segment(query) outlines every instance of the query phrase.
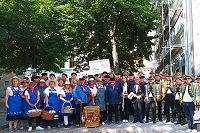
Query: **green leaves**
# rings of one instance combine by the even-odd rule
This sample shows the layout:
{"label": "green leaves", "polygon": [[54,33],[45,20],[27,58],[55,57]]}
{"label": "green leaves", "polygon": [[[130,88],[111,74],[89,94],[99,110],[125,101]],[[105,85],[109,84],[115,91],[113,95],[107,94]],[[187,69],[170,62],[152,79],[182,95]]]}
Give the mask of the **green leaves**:
{"label": "green leaves", "polygon": [[[0,3],[0,67],[5,68],[10,71],[21,73],[28,67],[36,67],[38,71],[43,70],[51,70],[56,72],[60,72],[59,66],[64,64],[65,58],[66,56],[70,57],[80,54],[84,54],[88,55],[89,60],[98,59],[102,59],[109,58],[112,62],[112,46],[111,39],[114,39],[117,45],[117,50],[119,57],[120,67],[124,69],[129,69],[134,70],[136,60],[145,58],[148,59],[152,52],[151,47],[154,44],[149,40],[153,39],[146,34],[155,29],[159,15],[156,9],[149,2],[149,0],[80,0],[32,0],[7,0]],[[113,33],[111,36],[111,30]]]}

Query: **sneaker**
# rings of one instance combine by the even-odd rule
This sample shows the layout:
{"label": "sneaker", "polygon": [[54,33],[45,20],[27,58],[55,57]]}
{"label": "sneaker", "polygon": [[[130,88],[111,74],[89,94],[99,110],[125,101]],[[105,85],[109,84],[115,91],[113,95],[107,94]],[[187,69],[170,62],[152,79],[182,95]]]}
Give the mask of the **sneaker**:
{"label": "sneaker", "polygon": [[191,129],[187,129],[186,132],[187,133],[191,132],[192,130]]}
{"label": "sneaker", "polygon": [[16,132],[19,130],[16,128],[14,128],[13,131]]}
{"label": "sneaker", "polygon": [[24,128],[25,127],[20,127],[20,130],[23,130]]}
{"label": "sneaker", "polygon": [[119,124],[119,121],[116,121],[116,124]]}
{"label": "sneaker", "polygon": [[65,125],[65,129],[69,129],[69,125]]}
{"label": "sneaker", "polygon": [[105,122],[102,122],[102,125],[105,125]]}
{"label": "sneaker", "polygon": [[195,133],[197,133],[197,131],[198,130],[194,129],[190,132]]}
{"label": "sneaker", "polygon": [[37,125],[36,130],[43,130],[45,129],[39,126],[38,127]]}
{"label": "sneaker", "polygon": [[29,127],[28,130],[28,132],[31,132],[32,131],[32,127]]}
{"label": "sneaker", "polygon": [[127,123],[130,121],[126,120],[124,121]]}
{"label": "sneaker", "polygon": [[48,126],[47,129],[50,130],[51,128],[51,126]]}
{"label": "sneaker", "polygon": [[127,121],[125,120],[121,121],[124,123]]}
{"label": "sneaker", "polygon": [[76,127],[80,127],[80,125],[78,124],[76,124]]}
{"label": "sneaker", "polygon": [[11,128],[7,131],[10,132],[14,132],[12,128]]}
{"label": "sneaker", "polygon": [[110,121],[108,121],[108,125],[109,125],[113,122]]}

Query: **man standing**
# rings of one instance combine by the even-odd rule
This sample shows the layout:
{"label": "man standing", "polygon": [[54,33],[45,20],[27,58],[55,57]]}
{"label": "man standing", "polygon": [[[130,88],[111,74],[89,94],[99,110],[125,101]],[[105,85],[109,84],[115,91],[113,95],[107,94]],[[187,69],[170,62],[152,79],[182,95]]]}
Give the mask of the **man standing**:
{"label": "man standing", "polygon": [[118,108],[121,103],[121,92],[120,88],[116,86],[115,81],[114,77],[113,79],[112,77],[110,80],[110,86],[109,84],[106,88],[106,105],[108,105],[108,117],[109,123],[107,124],[111,124],[112,122],[113,111],[114,109],[115,117],[116,124],[119,124],[119,114],[118,110],[119,112]]}
{"label": "man standing", "polygon": [[146,122],[144,123],[148,123],[149,121],[149,116],[150,106],[152,109],[153,123],[156,123],[156,101],[158,94],[157,89],[154,87],[153,82],[154,79],[151,77],[149,77],[148,82],[148,84],[146,86],[145,103],[146,113],[145,112],[146,116]]}
{"label": "man standing", "polygon": [[185,117],[185,115],[183,111],[183,107],[180,105],[182,104],[181,101],[182,96],[182,92],[181,92],[183,88],[182,79],[180,77],[176,77],[175,83],[176,81],[175,90],[175,115],[177,112],[178,117],[178,121],[175,123],[173,124],[180,124],[184,125]]}
{"label": "man standing", "polygon": [[172,81],[172,77],[171,75],[167,75],[166,77],[166,81],[164,83],[164,87],[162,91],[163,95],[162,93],[163,97],[163,101],[165,104],[165,110],[166,118],[167,118],[166,122],[170,122],[170,108],[171,106],[172,113],[172,117],[171,122],[174,123],[174,103],[175,99],[174,94],[173,95],[175,88],[174,90],[174,85]]}
{"label": "man standing", "polygon": [[195,97],[195,84],[193,83],[192,82],[193,79],[192,76],[188,75],[186,75],[186,83],[183,89],[182,95],[183,93],[183,103],[184,111],[187,121],[189,129],[185,132],[189,132],[196,133],[197,131],[197,126],[193,123],[193,119],[195,108],[195,103],[194,105]]}
{"label": "man standing", "polygon": [[80,79],[79,78],[80,82],[78,85],[77,84],[73,90],[73,97],[75,101],[76,113],[76,127],[79,127],[80,122],[79,124],[81,118],[80,117],[80,106],[82,103],[82,110],[86,105],[87,107],[88,100],[87,96],[91,94],[91,92],[88,86],[86,85],[85,84],[85,79],[81,78]]}
{"label": "man standing", "polygon": [[157,97],[157,102],[158,116],[159,121],[162,121],[162,97],[161,97],[163,85],[162,81],[159,79],[161,79],[159,74],[157,74],[156,73],[155,78],[154,86],[159,94],[159,97]]}
{"label": "man standing", "polygon": [[128,91],[130,96],[130,92],[132,96],[133,95],[130,99],[131,99],[131,103],[133,104],[134,114],[134,119],[133,123],[135,123],[139,121],[141,123],[143,123],[142,107],[142,106],[144,102],[145,90],[145,89],[144,85],[142,85],[140,84],[140,80],[138,76],[135,79],[135,83],[131,88],[130,86]]}

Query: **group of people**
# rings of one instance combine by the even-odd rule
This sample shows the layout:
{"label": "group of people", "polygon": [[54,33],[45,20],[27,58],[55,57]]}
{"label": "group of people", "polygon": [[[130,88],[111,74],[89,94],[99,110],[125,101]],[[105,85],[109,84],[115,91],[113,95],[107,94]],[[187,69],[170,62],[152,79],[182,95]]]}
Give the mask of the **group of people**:
{"label": "group of people", "polygon": [[[100,76],[99,74],[84,76],[78,79],[76,73],[72,73],[69,79],[67,74],[63,74],[56,79],[55,74],[50,74],[48,79],[47,73],[42,73],[41,76],[35,76],[30,80],[26,77],[22,79],[22,80],[15,76],[10,80],[12,85],[6,89],[5,106],[7,109],[7,121],[9,121],[9,132],[18,131],[17,126],[19,119],[21,122],[21,129],[24,129],[24,124],[28,119],[28,131],[32,131],[32,123],[33,117],[28,117],[27,112],[34,108],[46,109],[51,107],[55,112],[53,121],[41,120],[40,116],[36,118],[36,130],[43,130],[45,126],[49,129],[58,127],[59,122],[63,121],[66,128],[69,128],[70,123],[68,118],[75,121],[77,127],[80,126],[82,109],[86,106],[100,106],[100,118],[101,124],[105,124],[106,120],[108,125],[113,122],[113,113],[114,115],[116,124],[119,124],[120,119],[123,123],[129,122],[129,116],[133,114],[133,123],[139,122],[142,123],[148,123],[151,119],[154,124],[157,121],[163,121],[163,113],[166,118],[166,122],[171,122],[175,124],[185,124],[187,119],[188,127],[187,132],[197,132],[196,126],[193,122],[194,111],[197,110],[200,103],[200,77],[197,77],[195,81],[191,75],[181,75],[179,72],[172,76],[165,73],[157,74],[150,72],[150,78],[145,79],[144,73],[140,72],[136,75],[124,70],[123,74],[110,72],[112,73],[103,72]],[[75,108],[72,114],[66,114],[62,113],[62,108],[67,106]],[[150,120],[149,114],[151,108],[152,116]]]}

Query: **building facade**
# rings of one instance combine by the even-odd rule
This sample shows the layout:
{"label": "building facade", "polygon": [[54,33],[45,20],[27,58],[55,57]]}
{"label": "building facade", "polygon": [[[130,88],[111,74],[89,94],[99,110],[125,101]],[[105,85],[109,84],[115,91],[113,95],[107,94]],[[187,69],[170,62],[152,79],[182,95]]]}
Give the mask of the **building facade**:
{"label": "building facade", "polygon": [[194,76],[198,75],[200,72],[200,62],[198,59],[200,58],[200,54],[198,51],[200,47],[200,30],[199,26],[200,20],[198,17],[198,14],[200,6],[200,0],[154,0],[154,4],[161,7],[159,11],[161,14],[161,25],[157,29],[156,33],[158,37],[155,42],[155,57],[158,63],[157,72],[161,72],[162,71],[171,74],[178,72],[180,72],[183,74],[190,74]]}

